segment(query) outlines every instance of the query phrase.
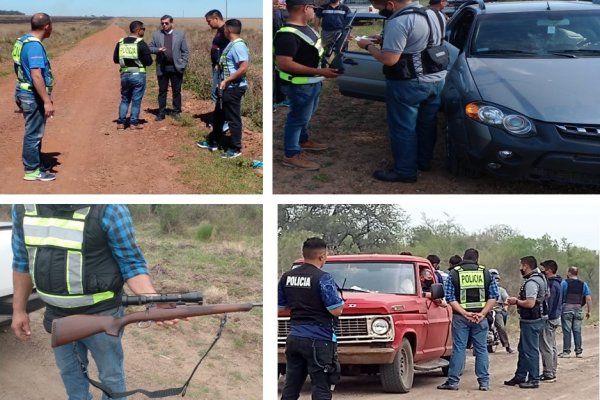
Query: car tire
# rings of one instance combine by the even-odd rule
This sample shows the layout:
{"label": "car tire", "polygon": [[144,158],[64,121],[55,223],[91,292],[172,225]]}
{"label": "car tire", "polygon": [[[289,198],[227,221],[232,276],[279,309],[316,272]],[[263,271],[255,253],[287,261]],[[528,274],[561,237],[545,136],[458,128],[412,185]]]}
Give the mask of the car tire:
{"label": "car tire", "polygon": [[407,338],[403,338],[401,346],[392,363],[380,365],[380,378],[383,389],[385,392],[394,393],[408,393],[412,387],[414,376],[414,362],[412,348],[410,343]]}
{"label": "car tire", "polygon": [[457,150],[457,145],[455,141],[449,133],[451,129],[447,120],[446,124],[445,135],[446,145],[447,167],[451,174],[458,177],[473,178],[477,178],[481,176],[481,172],[474,168],[466,157],[461,155]]}

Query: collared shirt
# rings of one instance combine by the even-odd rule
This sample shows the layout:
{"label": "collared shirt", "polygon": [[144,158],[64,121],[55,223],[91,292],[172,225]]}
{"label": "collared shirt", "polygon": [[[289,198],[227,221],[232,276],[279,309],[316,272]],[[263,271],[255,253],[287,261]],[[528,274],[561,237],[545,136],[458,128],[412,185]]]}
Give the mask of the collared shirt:
{"label": "collared shirt", "polygon": [[[451,273],[444,283],[445,298],[447,303],[449,303],[453,301],[457,301],[452,275]],[[495,300],[499,298],[499,292],[497,284],[495,279],[491,278],[489,283],[488,290],[488,296],[487,300],[491,299]]]}
{"label": "collared shirt", "polygon": [[[108,244],[112,251],[112,253],[120,268],[122,276],[125,281],[135,276],[142,274],[148,274],[147,263],[135,239],[135,232],[132,219],[129,210],[125,205],[110,204],[106,206],[101,222],[102,229],[107,233]],[[29,268],[28,253],[25,245],[24,234],[21,223],[17,223],[17,217],[15,207],[13,207],[12,212],[13,229],[12,234],[13,266],[13,270],[17,272],[30,273]]]}

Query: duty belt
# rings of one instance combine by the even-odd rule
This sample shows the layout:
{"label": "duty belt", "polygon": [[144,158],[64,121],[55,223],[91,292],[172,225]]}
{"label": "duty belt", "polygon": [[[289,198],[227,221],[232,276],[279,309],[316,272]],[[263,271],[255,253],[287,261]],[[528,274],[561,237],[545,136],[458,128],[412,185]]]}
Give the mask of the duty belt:
{"label": "duty belt", "polygon": [[[32,84],[25,82],[17,81],[17,88],[21,89],[26,91],[33,92],[34,87]],[[51,95],[53,87],[46,86],[46,92]]]}
{"label": "duty belt", "polygon": [[320,82],[324,80],[325,78],[321,76],[308,77],[302,76],[294,76],[285,72],[280,70],[279,75],[280,79],[293,84],[311,84]]}

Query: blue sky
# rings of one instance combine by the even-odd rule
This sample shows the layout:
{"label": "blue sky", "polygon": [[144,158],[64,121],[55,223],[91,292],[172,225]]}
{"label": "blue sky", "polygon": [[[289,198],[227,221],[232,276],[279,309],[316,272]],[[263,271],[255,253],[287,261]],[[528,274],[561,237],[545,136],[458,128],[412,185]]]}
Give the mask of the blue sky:
{"label": "blue sky", "polygon": [[143,17],[159,17],[167,13],[175,17],[203,17],[206,12],[214,8],[219,9],[225,16],[226,8],[228,18],[262,18],[263,0],[141,0],[137,1],[105,0],[90,1],[86,0],[50,0],[25,2],[14,0],[0,0],[0,10],[15,10],[30,15],[36,12],[45,12],[50,15],[63,16],[103,15],[114,16]]}

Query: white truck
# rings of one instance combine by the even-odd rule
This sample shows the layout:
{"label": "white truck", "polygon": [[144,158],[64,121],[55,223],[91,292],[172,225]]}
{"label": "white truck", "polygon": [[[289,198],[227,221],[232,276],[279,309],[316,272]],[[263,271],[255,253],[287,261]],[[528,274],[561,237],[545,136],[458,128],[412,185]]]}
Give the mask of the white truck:
{"label": "white truck", "polygon": [[[11,243],[12,227],[11,223],[4,222],[0,222],[0,326],[10,325],[12,314],[13,287],[12,272],[12,250]],[[27,306],[27,312],[32,312],[45,306],[34,291],[29,298]]]}

